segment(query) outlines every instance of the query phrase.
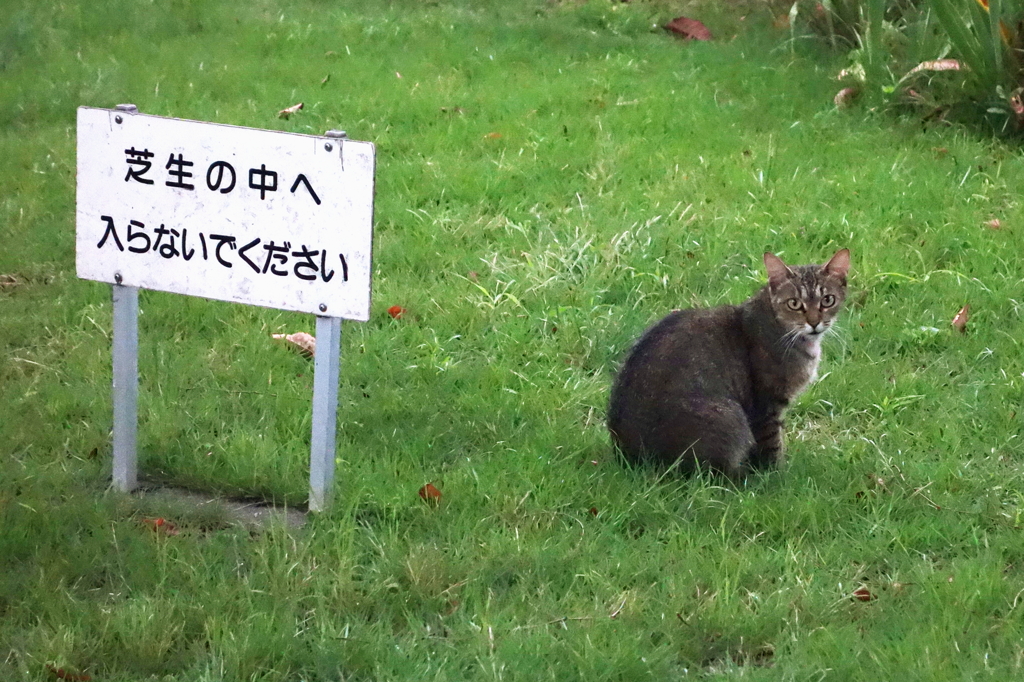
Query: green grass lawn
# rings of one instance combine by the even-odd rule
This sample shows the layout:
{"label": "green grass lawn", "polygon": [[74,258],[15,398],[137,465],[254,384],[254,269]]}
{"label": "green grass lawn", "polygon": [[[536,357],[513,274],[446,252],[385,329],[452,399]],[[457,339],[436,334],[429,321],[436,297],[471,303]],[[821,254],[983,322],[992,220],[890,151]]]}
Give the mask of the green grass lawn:
{"label": "green grass lawn", "polygon": [[[804,44],[794,51],[763,9],[647,3],[486,3],[85,0],[61,4],[6,0],[0,16],[0,483],[0,679],[53,681],[57,668],[97,680],[633,680],[637,679],[948,680],[1024,678],[1024,442],[1024,272],[1024,160],[1018,148],[868,110],[835,111],[838,62]],[[110,286],[76,279],[74,266],[75,108],[126,102],[146,113],[316,134],[337,127],[378,146],[372,321],[344,323],[335,506],[297,531],[251,533],[186,508],[161,509],[105,491],[110,477]],[[853,251],[852,293],[815,384],[789,412],[787,469],[735,485],[626,470],[612,454],[603,421],[611,377],[634,338],[671,308],[742,301],[764,282],[760,254],[770,249],[791,263],[821,262],[842,246]],[[312,364],[270,341],[270,333],[314,330],[310,316],[142,291],[140,327],[140,465],[146,478],[200,490],[302,504],[307,486]],[[716,42],[683,44],[654,26],[685,12],[709,23]],[[146,516],[166,516],[181,534],[153,533]],[[949,326],[963,304],[972,306],[965,335]],[[416,494],[429,481],[444,494],[435,507]],[[276,111],[301,101],[306,108],[285,122]],[[409,311],[396,321],[385,312],[394,304]]]}

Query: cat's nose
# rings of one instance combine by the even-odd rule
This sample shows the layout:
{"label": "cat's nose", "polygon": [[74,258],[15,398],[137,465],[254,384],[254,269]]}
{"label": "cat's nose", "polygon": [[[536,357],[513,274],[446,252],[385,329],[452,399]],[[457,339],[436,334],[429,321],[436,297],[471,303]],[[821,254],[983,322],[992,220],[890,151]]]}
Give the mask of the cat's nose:
{"label": "cat's nose", "polygon": [[824,322],[820,322],[816,324],[811,325],[813,334],[819,334],[825,331],[825,326]]}

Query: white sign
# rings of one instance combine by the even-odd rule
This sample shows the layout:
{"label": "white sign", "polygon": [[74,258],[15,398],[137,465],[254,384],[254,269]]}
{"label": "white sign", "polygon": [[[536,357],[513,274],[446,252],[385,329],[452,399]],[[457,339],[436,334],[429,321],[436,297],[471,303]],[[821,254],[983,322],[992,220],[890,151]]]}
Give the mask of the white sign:
{"label": "white sign", "polygon": [[76,266],[80,278],[217,299],[364,321],[369,319],[375,150],[371,143],[151,116],[135,113],[83,107],[78,109]]}

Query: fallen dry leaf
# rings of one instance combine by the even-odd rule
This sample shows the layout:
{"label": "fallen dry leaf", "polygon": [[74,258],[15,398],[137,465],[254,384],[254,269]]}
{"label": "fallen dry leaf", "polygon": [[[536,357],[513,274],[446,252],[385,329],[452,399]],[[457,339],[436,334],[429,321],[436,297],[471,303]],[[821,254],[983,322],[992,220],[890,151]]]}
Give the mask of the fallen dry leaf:
{"label": "fallen dry leaf", "polygon": [[969,305],[964,305],[957,313],[954,317],[951,323],[951,326],[961,333],[965,333],[967,324],[969,319]]}
{"label": "fallen dry leaf", "polygon": [[499,133],[497,132],[491,132],[487,134],[484,137],[488,139],[499,139],[503,136]]}
{"label": "fallen dry leaf", "polygon": [[291,115],[296,113],[303,108],[304,104],[300,101],[299,103],[281,110],[278,113],[278,117],[282,118],[287,120]]}
{"label": "fallen dry leaf", "polygon": [[478,273],[474,271],[470,271],[468,274],[468,278],[472,281],[474,282],[478,282],[479,278],[479,277]]}
{"label": "fallen dry leaf", "polygon": [[442,496],[441,492],[431,483],[426,483],[418,492],[419,496],[428,503],[435,504],[439,503]]}
{"label": "fallen dry leaf", "polygon": [[178,535],[180,532],[175,524],[161,517],[156,518],[144,518],[143,523],[148,526],[154,531],[168,535]]}
{"label": "fallen dry leaf", "polygon": [[88,674],[80,673],[75,673],[55,666],[51,664],[46,664],[47,670],[53,674],[56,678],[72,682],[89,682],[93,679]]}
{"label": "fallen dry leaf", "polygon": [[9,274],[0,274],[0,290],[16,287],[21,283],[15,275]]}
{"label": "fallen dry leaf", "polygon": [[855,590],[852,594],[853,598],[857,600],[867,602],[875,599],[876,598],[866,587],[862,587]]}
{"label": "fallen dry leaf", "polygon": [[955,59],[940,59],[936,60],[924,61],[913,68],[910,73],[915,73],[924,70],[936,71],[959,70],[963,68],[960,62]]}
{"label": "fallen dry leaf", "polygon": [[598,509],[595,507],[590,507],[589,512],[592,516],[597,517],[599,513]]}
{"label": "fallen dry leaf", "polygon": [[904,93],[909,101],[918,104],[924,104],[926,100],[922,95],[912,88],[907,87],[904,92]]}
{"label": "fallen dry leaf", "polygon": [[702,41],[711,41],[713,37],[709,29],[701,22],[697,20],[681,16],[672,20],[664,26],[664,29],[685,39],[690,39]]}
{"label": "fallen dry leaf", "polygon": [[1019,89],[1010,96],[1009,101],[1011,107],[1015,114],[1019,118],[1024,116],[1024,99],[1022,99],[1022,91]]}
{"label": "fallen dry leaf", "polygon": [[994,230],[1001,230],[1001,223],[999,219],[995,218],[984,223],[987,228]]}
{"label": "fallen dry leaf", "polygon": [[954,59],[940,59],[921,62],[902,77],[901,82],[913,75],[922,71],[959,71],[964,68],[958,60]]}
{"label": "fallen dry leaf", "polygon": [[401,73],[396,71],[395,74],[398,79],[402,79],[403,77]]}
{"label": "fallen dry leaf", "polygon": [[392,305],[394,306],[389,307],[387,311],[392,318],[397,320],[402,318],[405,313],[407,312],[405,308],[397,305]]}
{"label": "fallen dry leaf", "polygon": [[303,357],[310,358],[315,357],[316,345],[316,340],[314,336],[304,332],[298,332],[291,334],[272,334],[273,339],[287,342],[293,349],[298,351]]}
{"label": "fallen dry leaf", "polygon": [[835,95],[834,100],[835,106],[840,109],[848,108],[860,94],[860,88],[851,86],[842,89]]}

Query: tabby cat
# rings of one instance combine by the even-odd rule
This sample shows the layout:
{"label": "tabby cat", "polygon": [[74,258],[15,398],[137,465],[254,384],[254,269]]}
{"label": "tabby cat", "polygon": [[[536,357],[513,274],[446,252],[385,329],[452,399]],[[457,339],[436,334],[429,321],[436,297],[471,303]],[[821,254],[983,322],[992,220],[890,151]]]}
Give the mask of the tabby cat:
{"label": "tabby cat", "polygon": [[771,252],[763,255],[769,283],[739,306],[674,311],[648,330],[633,347],[612,388],[608,419],[612,439],[628,462],[648,461],[664,465],[678,464],[682,470],[713,469],[739,480],[749,471],[777,465],[783,462],[782,414],[787,405],[816,378],[823,334],[830,329],[845,298],[850,260],[849,249],[841,249],[824,265],[788,266]]}

